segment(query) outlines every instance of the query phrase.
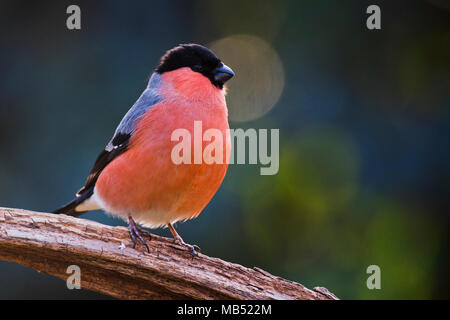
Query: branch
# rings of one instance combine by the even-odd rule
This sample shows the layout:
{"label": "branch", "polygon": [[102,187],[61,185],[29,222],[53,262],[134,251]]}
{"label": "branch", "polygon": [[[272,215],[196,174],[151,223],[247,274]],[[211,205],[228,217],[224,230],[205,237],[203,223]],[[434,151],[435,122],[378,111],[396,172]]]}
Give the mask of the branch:
{"label": "branch", "polygon": [[68,265],[78,265],[81,270],[81,287],[90,290],[121,299],[338,299],[325,288],[306,289],[303,285],[274,276],[256,267],[252,269],[201,254],[192,259],[188,250],[170,239],[154,235],[150,243],[151,251],[149,255],[142,247],[132,248],[127,228],[106,226],[96,222],[60,215],[5,208],[0,208],[0,259],[18,263],[65,280],[70,276],[66,273]]}

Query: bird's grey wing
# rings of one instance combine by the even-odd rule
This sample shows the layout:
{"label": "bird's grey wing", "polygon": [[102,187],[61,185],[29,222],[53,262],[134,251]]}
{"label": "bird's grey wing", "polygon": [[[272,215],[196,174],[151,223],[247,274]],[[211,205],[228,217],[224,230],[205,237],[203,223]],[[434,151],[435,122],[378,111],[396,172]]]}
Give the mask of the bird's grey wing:
{"label": "bird's grey wing", "polygon": [[99,155],[88,177],[84,186],[78,191],[77,196],[89,196],[92,195],[95,184],[102,170],[113,160],[118,156],[127,150],[129,141],[138,119],[148,111],[148,109],[160,102],[162,99],[158,94],[157,89],[159,86],[159,75],[155,73],[150,80],[149,85],[132,107],[126,114],[117,128],[113,137],[102,152]]}

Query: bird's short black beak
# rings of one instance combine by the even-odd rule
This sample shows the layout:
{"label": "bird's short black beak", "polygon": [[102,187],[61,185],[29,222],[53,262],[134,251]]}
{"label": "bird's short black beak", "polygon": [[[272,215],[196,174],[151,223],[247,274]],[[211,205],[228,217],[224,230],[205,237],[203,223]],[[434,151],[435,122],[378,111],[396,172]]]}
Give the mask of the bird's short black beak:
{"label": "bird's short black beak", "polygon": [[224,64],[222,64],[222,65],[213,70],[214,77],[214,81],[218,83],[223,84],[234,76],[234,73],[231,68],[230,68]]}

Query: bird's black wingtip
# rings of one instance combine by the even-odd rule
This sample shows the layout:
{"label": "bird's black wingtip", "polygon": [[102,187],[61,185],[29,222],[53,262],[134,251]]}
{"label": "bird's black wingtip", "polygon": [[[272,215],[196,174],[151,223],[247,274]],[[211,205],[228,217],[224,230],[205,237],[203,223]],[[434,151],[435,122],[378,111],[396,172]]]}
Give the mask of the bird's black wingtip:
{"label": "bird's black wingtip", "polygon": [[76,207],[80,204],[78,200],[78,198],[77,198],[72,201],[64,206],[57,209],[52,212],[52,213],[57,214],[64,214],[69,215],[75,217],[77,217],[84,213],[85,211],[84,212],[76,211]]}
{"label": "bird's black wingtip", "polygon": [[69,215],[75,217],[77,217],[81,215],[87,211],[76,211],[76,208],[93,194],[93,187],[90,188],[85,188],[81,190],[80,191],[81,194],[77,194],[77,197],[69,203],[53,211],[54,214],[64,214]]}

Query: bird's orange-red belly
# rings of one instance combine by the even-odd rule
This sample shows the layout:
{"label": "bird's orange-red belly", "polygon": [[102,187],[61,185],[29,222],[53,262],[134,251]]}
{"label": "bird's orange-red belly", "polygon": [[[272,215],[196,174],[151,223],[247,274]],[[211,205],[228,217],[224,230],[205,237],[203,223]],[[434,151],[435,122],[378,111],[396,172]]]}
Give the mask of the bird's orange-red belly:
{"label": "bird's orange-red belly", "polygon": [[[108,211],[126,217],[129,213],[139,222],[148,226],[157,226],[194,217],[198,215],[215,194],[222,182],[227,170],[226,151],[230,144],[229,137],[226,133],[228,126],[226,108],[195,106],[190,109],[182,108],[174,104],[157,105],[144,115],[136,128],[127,151],[113,161],[103,170],[96,184],[96,191]],[[194,121],[201,121],[203,131],[210,128],[219,129],[223,135],[223,150],[224,160],[222,164],[175,164],[171,157],[173,147],[179,142],[171,140],[172,131],[183,128],[190,132],[192,145],[194,140]],[[210,142],[202,142],[204,148]],[[193,159],[194,151],[191,151]]]}

